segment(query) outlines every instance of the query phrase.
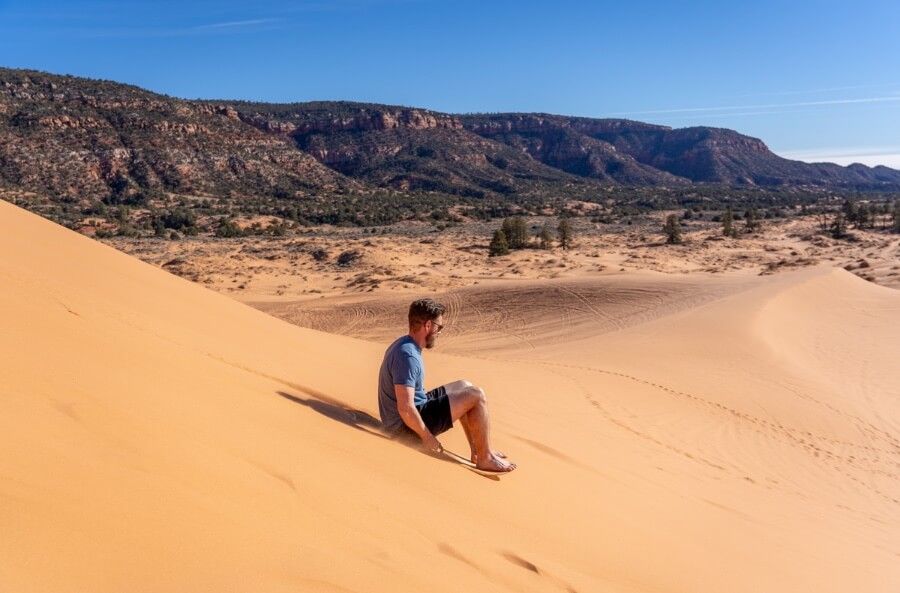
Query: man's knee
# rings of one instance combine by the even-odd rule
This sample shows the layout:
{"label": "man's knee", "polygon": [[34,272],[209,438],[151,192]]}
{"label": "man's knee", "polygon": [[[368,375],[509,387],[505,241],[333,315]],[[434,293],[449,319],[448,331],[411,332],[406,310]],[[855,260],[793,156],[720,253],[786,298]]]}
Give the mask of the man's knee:
{"label": "man's knee", "polygon": [[479,387],[470,384],[466,391],[475,401],[475,405],[482,404],[486,404],[486,395],[483,389]]}
{"label": "man's knee", "polygon": [[447,394],[451,396],[461,396],[468,397],[469,393],[473,386],[471,381],[466,381],[464,378],[452,383],[447,383],[443,388],[447,390]]}
{"label": "man's knee", "polygon": [[473,385],[472,383],[466,380],[457,380],[444,386],[448,394],[452,396],[453,395],[461,393],[466,393]]}
{"label": "man's knee", "polygon": [[450,399],[451,411],[454,421],[471,410],[476,408],[485,406],[486,402],[486,396],[484,390],[470,384],[470,386],[450,394]]}

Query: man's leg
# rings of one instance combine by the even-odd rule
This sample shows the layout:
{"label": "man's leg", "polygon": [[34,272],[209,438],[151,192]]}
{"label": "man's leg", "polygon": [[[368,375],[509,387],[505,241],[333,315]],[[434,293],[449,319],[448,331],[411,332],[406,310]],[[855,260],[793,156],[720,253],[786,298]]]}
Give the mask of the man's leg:
{"label": "man's leg", "polygon": [[469,390],[474,387],[469,381],[463,380],[459,380],[443,386],[451,402],[451,413],[454,421],[458,419],[463,428],[465,434],[470,447],[471,457],[474,463],[476,452],[476,447],[474,439],[474,434],[469,421],[468,414],[463,413],[458,418],[452,414],[453,410],[453,401],[454,397],[459,398],[463,392]]}
{"label": "man's leg", "polygon": [[484,391],[467,381],[462,380],[445,385],[450,402],[451,416],[454,421],[458,419],[462,425],[470,445],[473,463],[482,468],[500,471],[514,469],[515,465],[504,460],[502,456],[493,451],[490,446],[490,424]]}

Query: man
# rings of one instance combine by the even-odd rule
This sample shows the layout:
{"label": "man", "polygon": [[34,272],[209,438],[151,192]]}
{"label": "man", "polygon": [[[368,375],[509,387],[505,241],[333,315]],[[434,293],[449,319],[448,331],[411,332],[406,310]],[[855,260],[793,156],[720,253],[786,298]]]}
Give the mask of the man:
{"label": "man", "polygon": [[435,436],[450,429],[457,419],[462,425],[471,449],[471,460],[479,469],[499,472],[512,471],[516,466],[490,447],[489,436],[490,426],[484,391],[465,380],[456,381],[439,387],[426,393],[424,389],[424,366],[422,358],[422,348],[433,348],[444,326],[444,306],[431,299],[421,299],[412,303],[408,311],[409,333],[395,340],[387,349],[379,372],[379,411],[384,427],[388,432],[398,436],[405,433],[419,437],[425,449],[438,454],[444,450]]}

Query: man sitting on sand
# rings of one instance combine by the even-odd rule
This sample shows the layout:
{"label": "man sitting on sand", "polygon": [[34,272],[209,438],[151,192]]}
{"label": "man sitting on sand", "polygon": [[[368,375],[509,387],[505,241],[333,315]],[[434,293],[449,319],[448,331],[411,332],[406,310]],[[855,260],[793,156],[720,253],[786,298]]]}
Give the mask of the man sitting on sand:
{"label": "man sitting on sand", "polygon": [[424,389],[424,367],[421,348],[433,348],[444,326],[443,317],[446,308],[432,299],[422,299],[411,303],[409,310],[409,333],[395,340],[387,349],[379,372],[379,411],[385,430],[395,435],[414,435],[420,438],[425,450],[438,454],[444,450],[435,436],[450,429],[456,420],[460,421],[471,448],[471,459],[478,469],[501,472],[514,470],[516,465],[505,460],[505,456],[491,449],[489,442],[490,424],[484,391],[465,380],[456,381],[436,388],[426,393]]}

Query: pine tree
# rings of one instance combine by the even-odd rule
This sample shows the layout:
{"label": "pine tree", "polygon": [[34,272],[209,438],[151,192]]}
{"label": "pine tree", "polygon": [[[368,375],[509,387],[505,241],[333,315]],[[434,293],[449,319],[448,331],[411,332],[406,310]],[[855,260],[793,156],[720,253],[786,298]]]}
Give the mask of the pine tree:
{"label": "pine tree", "polygon": [[733,223],[733,213],[731,207],[728,207],[723,217],[723,235],[727,237],[732,237],[736,236],[736,230]]}
{"label": "pine tree", "polygon": [[509,248],[506,235],[502,229],[499,229],[495,231],[489,247],[489,256],[492,257],[506,255],[509,253]]}
{"label": "pine tree", "polygon": [[525,217],[518,216],[514,218],[513,224],[515,248],[522,249],[529,246],[529,239],[528,226],[524,218]]}
{"label": "pine tree", "polygon": [[670,214],[666,219],[663,231],[666,236],[666,242],[669,244],[679,244],[682,242],[681,229],[678,216],[674,214]]}
{"label": "pine tree", "polygon": [[895,233],[900,233],[900,200],[896,200],[894,203],[892,215],[892,231]]}
{"label": "pine tree", "polygon": [[508,244],[509,249],[522,249],[528,247],[528,232],[527,225],[523,217],[519,216],[509,217],[504,219],[501,229],[505,234]]}
{"label": "pine tree", "polygon": [[751,207],[745,211],[745,232],[752,233],[758,230],[760,225],[759,220],[759,216],[755,208]]}
{"label": "pine tree", "polygon": [[856,210],[856,217],[855,222],[857,228],[865,228],[870,226],[871,212],[867,203],[864,202],[859,204]]}
{"label": "pine tree", "polygon": [[847,224],[844,212],[838,212],[835,217],[831,227],[831,233],[833,238],[837,239],[841,239],[846,237]]}
{"label": "pine tree", "polygon": [[512,217],[507,217],[503,219],[500,229],[502,232],[508,243],[513,233],[512,224]]}
{"label": "pine tree", "polygon": [[848,222],[853,223],[857,223],[857,207],[856,203],[852,200],[848,198],[844,201],[842,205],[841,210],[844,216],[844,225]]}
{"label": "pine tree", "polygon": [[561,217],[559,221],[557,230],[560,247],[567,250],[573,246],[573,239],[574,233],[567,217]]}

